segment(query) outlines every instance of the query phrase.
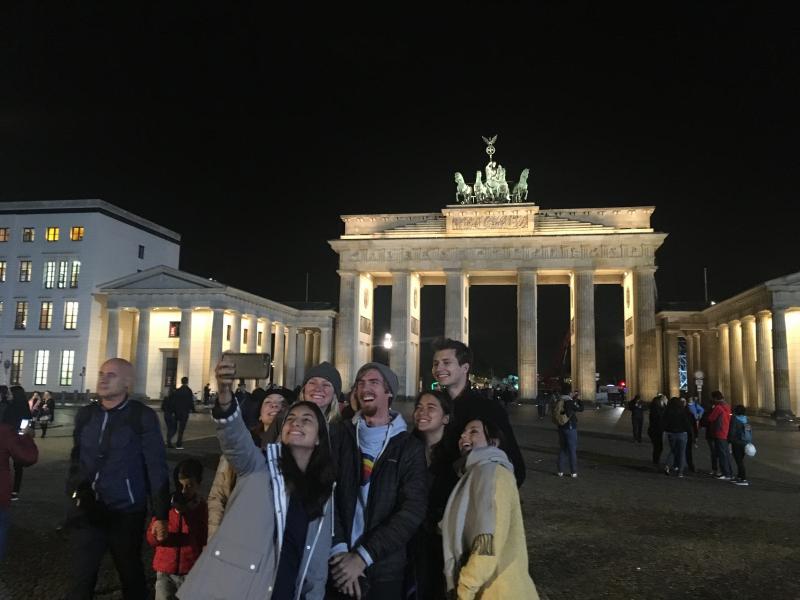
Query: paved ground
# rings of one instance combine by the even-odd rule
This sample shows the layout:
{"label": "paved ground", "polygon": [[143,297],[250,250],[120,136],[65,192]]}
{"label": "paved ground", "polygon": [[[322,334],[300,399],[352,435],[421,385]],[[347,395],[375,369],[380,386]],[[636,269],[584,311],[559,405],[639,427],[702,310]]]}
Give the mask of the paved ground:
{"label": "paved ground", "polygon": [[[758,454],[746,463],[752,485],[744,489],[699,473],[680,480],[657,471],[650,465],[650,443],[636,444],[630,439],[629,415],[620,409],[587,410],[580,419],[579,455],[580,473],[577,479],[554,477],[557,436],[549,420],[539,421],[532,406],[511,407],[510,413],[528,467],[527,480],[521,491],[528,541],[531,572],[542,597],[550,600],[573,598],[800,598],[800,547],[797,530],[800,517],[800,432],[796,427],[777,428],[765,420],[753,425]],[[62,597],[69,577],[67,543],[54,532],[63,511],[62,493],[71,426],[53,427],[44,441],[37,438],[41,454],[40,464],[26,470],[20,501],[13,504],[9,555],[0,569],[0,600],[53,600]],[[217,445],[208,415],[192,415],[185,451],[169,451],[171,466],[183,456],[198,456],[207,468],[207,489],[217,460]],[[98,599],[119,598],[118,583],[110,563],[106,563],[98,587]],[[709,470],[708,451],[702,443],[694,458],[699,469]],[[68,421],[72,408],[59,411],[59,422]],[[150,552],[144,551],[149,566]]]}

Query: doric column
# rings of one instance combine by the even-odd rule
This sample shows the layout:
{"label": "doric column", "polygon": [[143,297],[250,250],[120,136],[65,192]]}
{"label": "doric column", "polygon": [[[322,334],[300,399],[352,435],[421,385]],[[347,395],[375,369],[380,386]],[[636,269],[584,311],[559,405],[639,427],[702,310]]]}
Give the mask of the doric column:
{"label": "doric column", "polygon": [[667,331],[664,336],[666,347],[666,352],[667,362],[666,366],[667,370],[667,383],[670,397],[676,397],[680,395],[679,362],[679,342],[677,332]]}
{"label": "doric column", "polygon": [[775,396],[775,411],[774,415],[776,419],[785,419],[790,418],[794,415],[791,410],[790,397],[789,367],[786,323],[786,308],[774,308],[772,318],[772,346]]}
{"label": "doric column", "polygon": [[297,336],[296,349],[295,372],[295,376],[296,384],[300,384],[304,378],[306,370],[305,358],[307,349],[306,343],[308,338],[306,329],[302,331],[298,331]]}
{"label": "doric column", "polygon": [[743,402],[749,409],[757,409],[758,405],[758,390],[756,370],[755,318],[752,316],[746,316],[741,319],[742,343],[743,375]]}
{"label": "doric column", "polygon": [[[317,364],[324,362],[331,362],[332,354],[332,327],[321,327],[319,337],[319,354]],[[351,376],[355,377],[355,371],[353,371]],[[345,380],[343,377],[343,386]]]}
{"label": "doric column", "polygon": [[728,323],[719,325],[719,372],[720,390],[726,399],[730,399],[731,392],[730,355],[730,334]]}
{"label": "doric column", "polygon": [[694,338],[692,334],[684,332],[682,334],[685,340],[686,346],[686,358],[687,380],[687,390],[690,396],[692,394],[693,384],[693,374],[696,370],[695,365],[695,357]]}
{"label": "doric column", "polygon": [[321,352],[321,330],[313,332],[313,353],[311,361],[311,366],[315,366],[321,362],[320,356]]}
{"label": "doric column", "polygon": [[285,381],[284,376],[284,372],[285,368],[284,363],[285,337],[285,327],[283,323],[275,322],[275,344],[273,362],[272,383],[283,386]]}
{"label": "doric column", "polygon": [[212,315],[209,364],[209,379],[214,379],[215,375],[215,369],[221,358],[223,348],[224,334],[224,310],[220,308],[213,308]]}
{"label": "doric column", "polygon": [[139,314],[136,349],[135,368],[135,380],[134,393],[143,395],[147,395],[149,351],[150,321],[150,308],[139,308]]}
{"label": "doric column", "polygon": [[537,291],[537,273],[534,269],[517,272],[517,313],[518,319],[517,330],[519,387],[520,399],[533,399],[537,397],[538,391],[537,336],[538,332],[537,311],[538,296]]}
{"label": "doric column", "polygon": [[639,267],[634,272],[635,305],[634,316],[634,329],[636,333],[636,356],[638,389],[634,392],[639,394],[644,398],[653,398],[658,392],[658,382],[659,374],[655,332],[656,328],[655,319],[655,267]]}
{"label": "doric column", "polygon": [[106,350],[105,355],[106,359],[114,358],[119,356],[119,309],[116,307],[107,307],[107,327]]}
{"label": "doric column", "polygon": [[248,338],[246,344],[246,353],[257,353],[258,321],[257,317],[254,315],[252,315],[249,320],[248,333]]}
{"label": "doric column", "polygon": [[461,341],[468,346],[469,318],[469,308],[468,301],[469,289],[468,276],[460,271],[446,271],[445,314],[445,337]]}
{"label": "doric column", "polygon": [[711,392],[720,388],[719,375],[718,344],[717,331],[714,329],[700,332],[701,350],[701,369],[704,373],[704,385],[702,394],[704,398],[709,399]]}
{"label": "doric column", "polygon": [[[177,382],[180,382],[181,378],[190,376],[191,358],[192,316],[193,312],[191,308],[182,308],[179,335],[179,344],[177,374]],[[190,386],[194,385],[196,388],[203,383],[190,381]]]}
{"label": "doric column", "polygon": [[[694,373],[698,370],[702,370],[703,354],[701,344],[701,336],[699,332],[694,332],[691,337],[693,342],[694,356],[694,366],[691,374],[689,374],[689,385],[694,387]],[[694,389],[696,394],[698,393],[695,385]]]}
{"label": "doric column", "polygon": [[594,286],[592,270],[580,270],[573,273],[571,290],[574,310],[573,315],[575,332],[574,336],[575,344],[575,361],[572,366],[573,378],[577,375],[577,384],[573,381],[573,390],[579,391],[582,399],[594,402],[596,398],[596,381],[594,303]]}
{"label": "doric column", "polygon": [[406,272],[393,272],[392,276],[391,329],[393,344],[389,353],[390,368],[397,374],[399,382],[398,396],[411,396],[415,394],[417,389],[419,362],[420,304],[419,294],[420,290],[420,279],[418,274]]}
{"label": "doric column", "polygon": [[305,352],[303,357],[304,373],[310,369],[313,365],[314,349],[314,331],[310,329],[306,329],[304,334],[305,340]]}
{"label": "doric column", "polygon": [[[372,359],[373,316],[373,281],[370,274],[350,271],[340,271],[340,293],[339,316],[337,320],[335,364],[342,377],[343,385],[350,385],[358,367]],[[330,360],[330,338],[326,338],[325,328],[322,327],[320,361]]]}
{"label": "doric column", "polygon": [[738,320],[734,320],[729,323],[729,340],[730,352],[731,374],[731,386],[729,402],[731,406],[744,403],[743,384],[743,372],[742,339],[741,322]]}
{"label": "doric column", "polygon": [[271,359],[273,354],[272,343],[272,320],[266,316],[262,318],[263,323],[262,328],[262,337],[261,352],[263,353],[270,354]]}
{"label": "doric column", "polygon": [[772,412],[775,408],[774,383],[772,347],[771,313],[766,310],[757,313],[756,328],[757,345],[756,349],[757,357],[757,366],[758,408]]}
{"label": "doric column", "polygon": [[241,353],[241,313],[233,311],[231,319],[230,351],[234,353]]}
{"label": "doric column", "polygon": [[287,326],[286,330],[287,332],[286,359],[285,358],[286,368],[285,387],[293,388],[296,384],[297,343],[297,328],[294,326]]}

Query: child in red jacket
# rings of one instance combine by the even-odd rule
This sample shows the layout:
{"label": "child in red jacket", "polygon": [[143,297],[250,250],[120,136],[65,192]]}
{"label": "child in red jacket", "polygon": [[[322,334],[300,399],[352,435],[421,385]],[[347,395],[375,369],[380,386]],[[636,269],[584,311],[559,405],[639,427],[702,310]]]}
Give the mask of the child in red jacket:
{"label": "child in red jacket", "polygon": [[153,567],[156,572],[155,600],[175,600],[177,591],[185,577],[196,561],[207,541],[207,506],[205,501],[198,493],[202,477],[203,467],[197,459],[185,459],[178,463],[173,474],[176,489],[172,499],[172,505],[168,519],[168,532],[166,538],[158,539],[154,531],[154,518],[147,530],[147,542],[155,548]]}

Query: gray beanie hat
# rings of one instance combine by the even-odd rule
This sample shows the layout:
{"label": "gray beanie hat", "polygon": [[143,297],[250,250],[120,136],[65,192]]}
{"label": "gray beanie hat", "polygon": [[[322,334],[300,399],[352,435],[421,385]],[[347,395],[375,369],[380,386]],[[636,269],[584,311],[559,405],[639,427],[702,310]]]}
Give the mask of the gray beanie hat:
{"label": "gray beanie hat", "polygon": [[311,368],[305,375],[302,385],[303,388],[309,380],[314,377],[320,377],[325,379],[333,385],[335,395],[334,397],[334,401],[338,402],[342,386],[341,377],[337,369],[330,363],[326,361]]}
{"label": "gray beanie hat", "polygon": [[355,377],[356,381],[367,371],[371,369],[374,369],[379,371],[390,390],[393,399],[396,397],[399,384],[398,377],[389,367],[384,364],[376,362],[371,362],[361,366]]}

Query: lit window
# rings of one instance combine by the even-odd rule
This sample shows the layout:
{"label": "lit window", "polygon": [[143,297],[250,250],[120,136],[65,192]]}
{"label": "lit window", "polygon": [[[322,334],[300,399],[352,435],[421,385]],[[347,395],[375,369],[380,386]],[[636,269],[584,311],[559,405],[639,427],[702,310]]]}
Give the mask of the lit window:
{"label": "lit window", "polygon": [[46,227],[46,240],[49,242],[54,242],[59,240],[60,234],[60,227]]}
{"label": "lit window", "polygon": [[70,231],[70,237],[71,241],[79,241],[83,240],[84,234],[84,226],[73,226]]}
{"label": "lit window", "polygon": [[26,329],[27,324],[28,310],[28,301],[16,301],[15,323],[14,328],[18,330],[22,330]]}
{"label": "lit window", "polygon": [[44,266],[43,279],[43,285],[45,289],[50,289],[54,288],[55,284],[56,274],[56,268],[57,264],[56,261],[46,261]]}
{"label": "lit window", "polygon": [[50,330],[52,325],[53,307],[53,301],[42,301],[40,310],[39,329],[42,330]]}
{"label": "lit window", "polygon": [[168,337],[173,338],[180,338],[180,321],[169,321],[169,332]]}
{"label": "lit window", "polygon": [[0,261],[0,282],[6,282],[7,261],[3,260],[4,261]]}
{"label": "lit window", "polygon": [[231,325],[227,325],[226,328],[226,341],[230,341],[231,339]]}
{"label": "lit window", "polygon": [[69,266],[68,261],[60,261],[59,265],[58,278],[58,288],[61,289],[66,288],[67,282],[68,268]]}
{"label": "lit window", "polygon": [[1,227],[3,228],[0,228],[0,242],[8,242],[9,240],[9,228],[5,227]]}
{"label": "lit window", "polygon": [[72,266],[70,278],[70,283],[69,288],[78,288],[78,282],[80,273],[81,263],[80,261],[73,261]]}
{"label": "lit window", "polygon": [[61,386],[71,386],[72,384],[74,363],[75,351],[73,350],[64,350],[61,354],[59,382]]}
{"label": "lit window", "polygon": [[28,260],[21,260],[19,270],[19,282],[30,282],[32,277],[32,261]]}
{"label": "lit window", "polygon": [[79,302],[75,301],[66,301],[65,306],[64,329],[67,330],[73,330],[77,329],[77,323]]}
{"label": "lit window", "polygon": [[35,372],[34,381],[35,385],[47,385],[47,378],[49,358],[49,350],[37,350],[35,356]]}
{"label": "lit window", "polygon": [[12,360],[10,378],[10,385],[20,385],[20,381],[23,367],[24,357],[24,350],[12,350]]}
{"label": "lit window", "polygon": [[33,242],[35,237],[35,229],[33,228],[23,228],[23,242]]}
{"label": "lit window", "polygon": [[138,248],[138,258],[140,259],[144,259],[145,246],[141,245],[139,245]]}

